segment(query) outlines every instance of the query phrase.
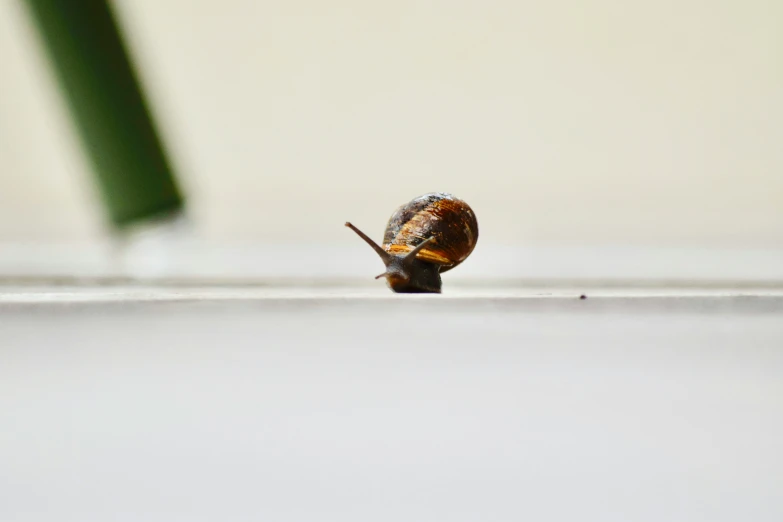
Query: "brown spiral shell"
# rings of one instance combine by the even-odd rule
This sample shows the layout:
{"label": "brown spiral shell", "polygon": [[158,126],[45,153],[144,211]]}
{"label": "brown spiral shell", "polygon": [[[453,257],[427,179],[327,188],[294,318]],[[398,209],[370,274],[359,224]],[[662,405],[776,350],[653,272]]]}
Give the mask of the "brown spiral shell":
{"label": "brown spiral shell", "polygon": [[423,195],[398,208],[392,215],[387,225],[382,246],[385,251],[395,255],[404,255],[428,238],[432,237],[433,241],[416,255],[417,259],[428,261],[441,266],[440,273],[445,272],[457,266],[467,258],[475,247],[478,237],[478,224],[474,212],[466,202],[448,193],[435,192]]}

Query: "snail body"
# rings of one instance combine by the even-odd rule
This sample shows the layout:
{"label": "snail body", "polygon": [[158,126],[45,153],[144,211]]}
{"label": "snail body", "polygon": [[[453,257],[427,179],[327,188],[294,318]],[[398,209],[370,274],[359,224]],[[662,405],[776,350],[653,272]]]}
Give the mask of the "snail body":
{"label": "snail body", "polygon": [[350,228],[376,251],[386,266],[386,271],[375,278],[385,277],[388,287],[396,293],[440,293],[442,284],[440,274],[452,269],[462,263],[474,249],[478,238],[478,224],[474,213],[466,202],[450,194],[438,192],[420,196],[401,206],[393,213],[386,226],[382,247],[349,222],[344,225]]}

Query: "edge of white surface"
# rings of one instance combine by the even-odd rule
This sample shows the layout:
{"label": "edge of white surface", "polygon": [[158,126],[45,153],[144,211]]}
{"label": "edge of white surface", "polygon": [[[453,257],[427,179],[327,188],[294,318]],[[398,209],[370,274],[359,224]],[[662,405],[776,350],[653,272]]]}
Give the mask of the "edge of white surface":
{"label": "edge of white surface", "polygon": [[168,317],[173,313],[201,310],[211,313],[294,314],[322,313],[335,314],[415,314],[433,311],[469,314],[479,313],[502,314],[576,313],[585,314],[619,313],[692,314],[734,314],[764,316],[783,314],[783,289],[751,292],[719,290],[660,289],[656,290],[608,289],[562,289],[547,292],[514,288],[503,291],[452,289],[441,295],[396,295],[381,287],[373,291],[357,288],[310,289],[306,288],[211,288],[105,287],[83,286],[62,288],[42,287],[0,287],[0,314],[25,314],[36,311],[59,314],[63,312],[97,314],[134,311],[144,314],[163,314],[158,317]]}

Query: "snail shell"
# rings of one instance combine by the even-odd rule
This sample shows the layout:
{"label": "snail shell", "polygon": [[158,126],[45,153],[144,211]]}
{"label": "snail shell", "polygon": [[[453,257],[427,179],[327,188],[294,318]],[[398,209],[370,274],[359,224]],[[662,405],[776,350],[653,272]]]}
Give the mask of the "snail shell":
{"label": "snail shell", "polygon": [[448,193],[437,192],[423,195],[398,208],[391,217],[386,228],[383,241],[383,250],[394,255],[406,255],[428,238],[433,238],[428,245],[416,254],[417,258],[440,266],[439,272],[443,273],[459,265],[472,253],[478,238],[478,224],[474,212],[466,202]]}

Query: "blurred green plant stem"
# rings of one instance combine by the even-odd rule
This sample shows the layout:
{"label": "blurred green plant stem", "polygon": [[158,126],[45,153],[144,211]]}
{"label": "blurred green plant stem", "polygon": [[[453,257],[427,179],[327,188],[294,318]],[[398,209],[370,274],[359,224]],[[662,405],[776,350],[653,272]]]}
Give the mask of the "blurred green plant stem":
{"label": "blurred green plant stem", "polygon": [[105,0],[24,0],[40,36],[89,161],[110,222],[117,231],[150,219],[162,219],[182,212],[184,199],[158,133],[110,6]]}

